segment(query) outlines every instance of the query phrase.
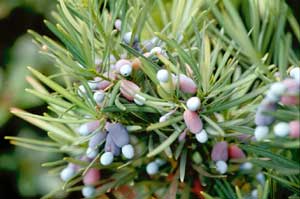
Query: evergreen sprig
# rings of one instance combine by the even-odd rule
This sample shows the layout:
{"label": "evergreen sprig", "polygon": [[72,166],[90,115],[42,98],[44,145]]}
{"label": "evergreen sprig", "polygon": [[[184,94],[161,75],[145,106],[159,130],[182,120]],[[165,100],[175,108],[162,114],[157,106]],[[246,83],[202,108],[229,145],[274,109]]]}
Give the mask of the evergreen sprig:
{"label": "evergreen sprig", "polygon": [[[64,153],[65,157],[60,160],[45,163],[41,166],[52,168],[52,173],[65,176],[64,172],[73,172],[58,189],[43,197],[51,198],[62,191],[70,192],[82,190],[84,197],[149,198],[266,198],[273,197],[280,192],[277,187],[285,187],[290,190],[289,195],[299,195],[299,139],[271,135],[260,141],[254,139],[256,111],[270,87],[271,83],[288,78],[290,71],[300,64],[298,51],[292,49],[292,40],[300,41],[300,27],[290,9],[283,0],[248,1],[211,1],[185,0],[163,1],[119,0],[115,1],[99,0],[58,0],[57,10],[53,13],[54,22],[45,21],[46,26],[56,35],[58,41],[29,30],[42,53],[50,57],[61,72],[48,77],[28,66],[33,76],[28,79],[33,88],[26,92],[48,102],[48,111],[42,115],[35,115],[13,107],[10,112],[46,131],[49,137],[49,142],[16,137],[6,137],[13,144],[44,152]],[[279,103],[279,109],[264,112],[278,121],[288,122],[299,118],[299,104],[288,105]],[[86,154],[96,136],[103,133],[106,137],[97,142],[96,154],[89,158]],[[114,163],[106,164],[104,156],[111,152],[115,153]],[[131,75],[123,74],[118,64],[122,67],[129,64],[131,68]],[[201,101],[201,107],[191,111],[198,103],[187,104],[192,97]],[[130,154],[123,148],[126,144],[134,148],[134,156],[129,158]],[[161,81],[159,72],[165,73],[166,81]],[[97,87],[103,82],[108,84],[101,90]],[[121,148],[124,157],[115,154]],[[97,128],[88,127],[96,120]],[[292,33],[286,33],[286,27],[291,27]],[[94,95],[101,94],[101,103]],[[130,140],[124,141],[128,132]],[[292,97],[299,100],[299,93]],[[120,59],[125,63],[120,65]]]}

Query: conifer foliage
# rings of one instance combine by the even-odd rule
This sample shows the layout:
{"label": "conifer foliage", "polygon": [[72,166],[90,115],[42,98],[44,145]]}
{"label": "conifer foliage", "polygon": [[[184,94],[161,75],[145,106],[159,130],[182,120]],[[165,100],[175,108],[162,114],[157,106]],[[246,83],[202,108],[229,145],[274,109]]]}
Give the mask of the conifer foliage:
{"label": "conifer foliage", "polygon": [[300,43],[300,27],[288,5],[282,0],[207,1],[193,0],[113,0],[58,0],[57,8],[53,13],[54,22],[44,21],[59,41],[29,30],[36,44],[40,46],[41,53],[53,59],[53,67],[59,67],[60,73],[47,76],[29,66],[32,76],[28,80],[33,88],[27,89],[28,93],[44,100],[48,105],[48,111],[42,115],[36,115],[13,107],[10,112],[46,131],[50,141],[35,140],[17,137],[6,137],[13,144],[48,153],[61,153],[65,158],[52,162],[46,162],[42,166],[53,168],[64,183],[43,198],[51,198],[60,192],[81,191],[84,198],[118,198],[202,198],[239,198],[276,198],[280,194],[292,198],[299,196],[300,181],[299,148],[300,124],[299,117],[300,65],[298,49],[292,47],[292,42]]}

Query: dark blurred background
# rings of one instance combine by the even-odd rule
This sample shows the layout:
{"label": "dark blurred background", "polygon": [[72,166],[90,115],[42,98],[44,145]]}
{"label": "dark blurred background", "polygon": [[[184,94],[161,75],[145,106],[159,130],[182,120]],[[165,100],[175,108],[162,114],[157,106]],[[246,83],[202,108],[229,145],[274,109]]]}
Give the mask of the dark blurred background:
{"label": "dark blurred background", "polygon": [[[27,29],[32,29],[39,33],[55,38],[44,25],[43,18],[51,18],[50,12],[55,6],[55,1],[51,0],[0,0],[0,198],[39,198],[57,186],[59,182],[58,178],[47,174],[47,169],[41,168],[41,163],[57,158],[52,154],[40,153],[10,145],[7,141],[2,138],[5,136],[16,136],[37,137],[44,138],[46,133],[13,116],[9,112],[9,107],[17,107],[29,110],[34,113],[42,113],[45,109],[43,103],[25,93],[24,89],[30,86],[25,83],[25,77],[28,73],[25,67],[29,65],[37,68],[47,75],[56,70],[48,59],[38,54],[38,48],[33,44],[31,39],[26,33]],[[299,0],[287,0],[297,19],[300,19],[300,5]]]}

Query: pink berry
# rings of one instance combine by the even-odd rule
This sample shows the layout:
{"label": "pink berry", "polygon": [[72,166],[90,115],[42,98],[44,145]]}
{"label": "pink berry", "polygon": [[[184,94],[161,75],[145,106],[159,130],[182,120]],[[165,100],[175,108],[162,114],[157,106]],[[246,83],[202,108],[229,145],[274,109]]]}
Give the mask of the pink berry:
{"label": "pink berry", "polygon": [[239,159],[244,158],[246,157],[244,153],[238,146],[233,144],[234,145],[230,145],[228,148],[228,152],[229,158],[234,159]]}
{"label": "pink berry", "polygon": [[224,141],[220,142],[219,142],[215,144],[213,148],[211,153],[211,157],[213,161],[218,161],[222,160],[223,161],[227,161],[228,159],[228,143]]}
{"label": "pink berry", "polygon": [[90,168],[92,169],[89,169],[83,178],[83,183],[86,185],[92,185],[96,183],[96,182],[100,180],[100,174],[99,170],[95,168]]}
{"label": "pink berry", "polygon": [[134,97],[136,93],[140,91],[140,88],[134,83],[130,81],[123,79],[122,81],[121,79],[120,89],[121,93],[127,100],[132,101],[134,100]]}
{"label": "pink berry", "polygon": [[188,110],[185,110],[183,116],[185,123],[190,132],[195,134],[200,132],[202,130],[203,126],[203,124],[200,118],[196,112]]}
{"label": "pink berry", "polygon": [[290,131],[290,137],[295,138],[299,138],[300,136],[300,121],[294,120],[296,121],[292,121],[289,123]]}
{"label": "pink berry", "polygon": [[281,103],[285,105],[299,105],[300,103],[300,101],[299,96],[282,96],[281,99]]}
{"label": "pink berry", "polygon": [[180,90],[186,93],[193,94],[195,94],[197,91],[197,86],[193,80],[187,76],[183,74],[180,74],[179,77],[179,84]]}

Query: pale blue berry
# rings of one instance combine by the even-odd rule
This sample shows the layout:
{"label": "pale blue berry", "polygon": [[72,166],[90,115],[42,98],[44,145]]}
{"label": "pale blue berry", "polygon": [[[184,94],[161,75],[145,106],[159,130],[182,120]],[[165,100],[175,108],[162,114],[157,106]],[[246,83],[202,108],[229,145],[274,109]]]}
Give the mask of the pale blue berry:
{"label": "pale blue berry", "polygon": [[261,172],[259,172],[256,176],[257,181],[261,184],[263,185],[265,182],[265,175]]}
{"label": "pale blue berry", "polygon": [[240,168],[241,170],[248,171],[252,169],[253,168],[253,164],[250,162],[246,162],[242,164],[241,163]]}
{"label": "pale blue berry", "polygon": [[199,143],[206,143],[208,139],[208,136],[205,130],[203,128],[200,132],[195,135],[196,139]]}
{"label": "pale blue berry", "polygon": [[120,74],[125,77],[127,77],[131,75],[132,71],[132,66],[128,64],[124,64],[126,65],[122,65],[120,68]]}
{"label": "pale blue berry", "polygon": [[153,175],[157,173],[159,168],[158,164],[155,162],[151,162],[147,165],[146,170],[147,174],[149,175]]}
{"label": "pale blue berry", "polygon": [[265,98],[266,100],[272,103],[277,103],[280,99],[280,97],[276,95],[269,90],[266,95]]}
{"label": "pale blue berry", "polygon": [[280,137],[284,137],[288,135],[290,131],[289,124],[284,122],[281,122],[277,124],[274,127],[274,131],[275,135]]}
{"label": "pale blue berry", "polygon": [[67,167],[63,169],[60,174],[60,178],[64,181],[67,181],[71,179],[76,173],[75,169],[71,167]]}
{"label": "pale blue berry", "polygon": [[142,106],[143,106],[146,100],[144,97],[138,94],[135,94],[134,99],[135,104]]}
{"label": "pale blue berry", "polygon": [[197,97],[192,97],[188,99],[186,103],[187,108],[191,111],[197,111],[200,107],[201,103],[199,98]]}
{"label": "pale blue berry", "polygon": [[221,160],[219,161],[217,161],[216,164],[216,170],[221,174],[223,174],[227,172],[228,167],[226,162]]}
{"label": "pale blue berry", "polygon": [[102,103],[105,97],[105,92],[100,90],[98,91],[96,91],[93,96],[93,97],[95,101],[98,105]]}
{"label": "pale blue berry", "polygon": [[251,193],[252,199],[257,199],[258,197],[258,191],[259,190],[255,189],[254,190],[253,189]]}
{"label": "pale blue berry", "polygon": [[167,70],[163,69],[162,69],[158,71],[156,76],[159,82],[166,83],[168,80],[169,76],[169,72]]}
{"label": "pale blue berry", "polygon": [[150,52],[152,55],[157,54],[162,54],[163,52],[162,48],[160,47],[155,47],[153,48],[152,48]]}
{"label": "pale blue berry", "polygon": [[100,163],[105,166],[109,165],[113,162],[114,156],[112,152],[105,152],[105,153],[101,155],[100,159]]}
{"label": "pale blue berry", "polygon": [[298,67],[296,67],[292,69],[289,74],[290,74],[291,77],[299,82],[300,80],[300,68]]}
{"label": "pale blue berry", "polygon": [[286,92],[287,88],[284,84],[280,82],[275,82],[277,83],[272,84],[269,91],[274,95],[278,97],[280,97]]}
{"label": "pale blue berry", "polygon": [[86,198],[92,197],[95,193],[95,188],[91,186],[84,186],[82,190],[82,195]]}
{"label": "pale blue berry", "polygon": [[268,136],[269,128],[266,126],[257,126],[254,133],[255,137],[257,141],[260,141],[266,138],[267,134]]}
{"label": "pale blue berry", "polygon": [[87,157],[92,159],[96,157],[98,154],[98,150],[94,149],[89,147],[86,152]]}
{"label": "pale blue berry", "polygon": [[128,145],[124,145],[121,150],[122,150],[122,152],[123,156],[127,159],[132,159],[134,156],[134,149],[132,145],[130,144],[126,144]]}

